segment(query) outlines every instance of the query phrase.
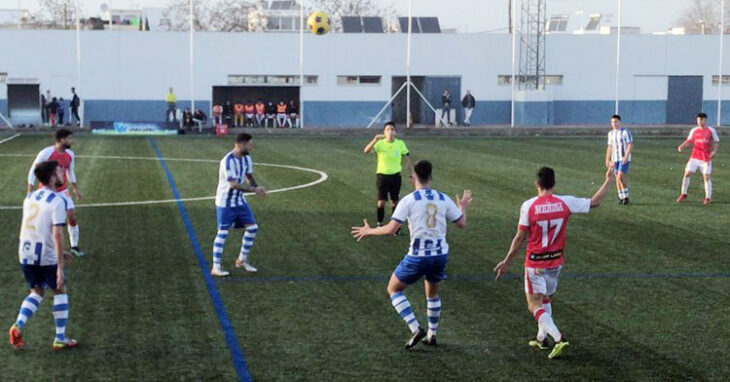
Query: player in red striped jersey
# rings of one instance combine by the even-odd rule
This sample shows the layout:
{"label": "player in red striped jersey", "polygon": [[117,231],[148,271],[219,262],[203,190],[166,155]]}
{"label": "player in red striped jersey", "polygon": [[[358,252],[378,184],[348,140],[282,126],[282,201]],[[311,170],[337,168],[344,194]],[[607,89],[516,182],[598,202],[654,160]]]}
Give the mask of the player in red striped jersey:
{"label": "player in red striped jersey", "polygon": [[538,323],[538,333],[536,338],[529,341],[529,345],[544,350],[548,349],[547,337],[548,333],[555,342],[554,346],[548,357],[553,358],[561,354],[569,344],[567,340],[561,333],[553,321],[551,299],[556,291],[558,279],[563,263],[567,224],[572,213],[588,213],[591,208],[598,207],[610,188],[614,169],[608,169],[603,183],[592,198],[582,198],[554,195],[555,173],[550,167],[542,167],[537,174],[536,186],[538,195],[524,202],[521,206],[518,230],[504,259],[494,267],[497,281],[505,274],[511,262],[525,242],[527,242],[527,250],[525,262],[525,291],[528,308]]}

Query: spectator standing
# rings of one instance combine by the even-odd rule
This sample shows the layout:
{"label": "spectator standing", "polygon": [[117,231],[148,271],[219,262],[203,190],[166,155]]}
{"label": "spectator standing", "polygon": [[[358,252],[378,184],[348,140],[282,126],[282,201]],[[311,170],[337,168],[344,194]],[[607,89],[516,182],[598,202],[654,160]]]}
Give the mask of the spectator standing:
{"label": "spectator standing", "polygon": [[276,107],[273,103],[273,102],[269,101],[266,108],[266,124],[265,122],[266,127],[269,127],[269,123],[270,121],[272,127],[276,126],[275,125],[276,117]]}
{"label": "spectator standing", "polygon": [[288,107],[289,117],[289,124],[291,128],[292,127],[292,123],[295,127],[299,127],[299,123],[298,108],[296,103],[294,100],[290,100]]}
{"label": "spectator standing", "polygon": [[256,122],[257,127],[262,127],[264,126],[265,118],[265,111],[266,107],[262,100],[258,99],[257,103],[255,104]]}
{"label": "spectator standing", "polygon": [[462,100],[462,107],[464,108],[465,116],[463,123],[464,126],[470,126],[470,118],[473,112],[476,103],[475,99],[469,90],[467,90],[465,95]]}
{"label": "spectator standing", "polygon": [[58,110],[58,103],[57,98],[53,97],[48,105],[49,120],[51,127],[55,127],[56,125],[56,114]]}
{"label": "spectator standing", "polygon": [[62,97],[58,99],[57,116],[57,120],[58,118],[57,124],[59,125],[63,125],[64,123],[65,112],[67,107],[67,103]]}
{"label": "spectator standing", "polygon": [[234,105],[233,110],[234,108],[234,123],[235,127],[239,127],[243,125],[244,121],[243,113],[244,109],[244,104],[240,102],[242,101],[237,101]]}
{"label": "spectator standing", "polygon": [[445,90],[442,94],[442,112],[441,119],[444,120],[444,116],[446,116],[445,120],[447,127],[450,123],[450,114],[452,99],[451,94],[447,91],[449,90]]}
{"label": "spectator standing", "polygon": [[213,107],[212,111],[213,125],[215,126],[222,125],[223,123],[223,106],[219,104],[215,104]]}
{"label": "spectator standing", "polygon": [[69,117],[69,121],[70,123],[70,118],[72,115],[75,119],[76,123],[77,126],[81,126],[81,120],[78,113],[78,110],[80,106],[80,99],[76,92],[74,87],[71,88],[72,93],[72,97],[70,105],[71,109],[71,114]]}
{"label": "spectator standing", "polygon": [[166,122],[170,122],[170,116],[172,114],[173,122],[177,122],[176,109],[176,101],[177,99],[173,91],[173,87],[170,87],[165,99],[167,105],[166,118]]}
{"label": "spectator standing", "polygon": [[41,94],[41,103],[42,123],[44,124],[48,123],[48,101],[49,101],[43,93],[42,91]]}

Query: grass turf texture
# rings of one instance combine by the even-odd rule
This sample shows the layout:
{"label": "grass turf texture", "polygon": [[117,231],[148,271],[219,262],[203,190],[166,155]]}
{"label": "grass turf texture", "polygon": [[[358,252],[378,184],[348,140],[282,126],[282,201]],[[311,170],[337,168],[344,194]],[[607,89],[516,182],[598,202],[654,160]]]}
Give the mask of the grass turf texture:
{"label": "grass turf texture", "polygon": [[[250,260],[261,272],[245,275],[231,265],[240,247],[241,231],[230,234],[222,261],[234,277],[216,281],[254,380],[524,380],[547,379],[584,380],[727,380],[730,370],[725,354],[730,334],[727,324],[730,278],[675,277],[633,278],[613,274],[730,273],[727,257],[730,202],[727,161],[721,153],[714,164],[715,204],[704,207],[701,176],[695,175],[687,204],[674,203],[687,155],[675,153],[679,139],[638,139],[629,178],[632,205],[618,207],[613,189],[602,206],[587,216],[575,216],[569,228],[566,265],[554,304],[554,319],[572,343],[562,359],[549,361],[545,353],[528,348],[527,339],[536,333],[536,324],[524,306],[520,258],[511,266],[512,279],[494,283],[490,270],[504,255],[514,234],[520,203],[534,194],[533,173],[544,164],[556,168],[557,192],[590,196],[602,180],[605,140],[597,138],[447,139],[406,139],[414,159],[428,158],[434,162],[434,187],[451,195],[469,187],[475,194],[466,230],[449,229],[452,256],[447,270],[452,277],[442,285],[443,310],[437,349],[401,350],[409,333],[385,296],[386,279],[407,248],[407,233],[399,237],[369,238],[358,244],[349,236],[349,227],[374,218],[374,159],[361,154],[367,138],[256,138],[254,161],[316,168],[329,173],[329,181],[310,188],[249,199],[260,228]],[[50,293],[24,331],[29,350],[15,353],[8,345],[0,346],[2,380],[214,380],[235,380],[232,361],[176,204],[78,209],[82,248],[89,254],[68,268],[70,304],[69,334],[83,343],[81,348],[55,355],[50,348],[53,334]],[[79,157],[76,171],[87,203],[169,199],[172,193],[161,165],[157,161],[111,160]],[[6,330],[15,318],[26,289],[17,261],[20,210],[0,210],[0,286],[0,322]],[[26,174],[34,155],[50,141],[44,137],[23,136],[0,145],[0,153],[29,154],[25,157],[0,157],[0,206],[21,204]],[[164,158],[220,159],[232,147],[231,138],[158,138],[154,138]],[[218,164],[167,161],[182,198],[214,195]],[[76,155],[156,156],[147,138],[75,137]],[[216,228],[213,201],[185,203],[208,262]],[[270,189],[315,181],[317,174],[260,166],[255,169],[257,180]],[[426,324],[423,288],[419,283],[406,292],[422,325]],[[575,278],[585,274],[600,274],[605,278]]]}

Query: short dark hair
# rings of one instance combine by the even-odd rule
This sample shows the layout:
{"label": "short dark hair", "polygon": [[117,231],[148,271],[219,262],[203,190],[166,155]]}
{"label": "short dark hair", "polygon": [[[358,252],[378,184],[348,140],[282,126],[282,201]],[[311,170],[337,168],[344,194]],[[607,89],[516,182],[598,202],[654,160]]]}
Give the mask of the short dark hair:
{"label": "short dark hair", "polygon": [[621,116],[617,114],[615,114],[611,116],[611,119],[616,119],[620,121],[621,121]]}
{"label": "short dark hair", "polygon": [[396,127],[396,124],[392,121],[388,121],[383,125],[383,129],[390,125],[391,126],[394,128]]}
{"label": "short dark hair", "polygon": [[424,183],[430,180],[432,173],[432,163],[427,160],[419,160],[414,166],[414,172],[418,178],[420,182]]}
{"label": "short dark hair", "polygon": [[553,188],[555,184],[555,174],[553,169],[549,167],[543,167],[538,170],[537,174],[537,180],[538,184],[541,188],[545,190],[549,190]]}
{"label": "short dark hair", "polygon": [[55,134],[55,139],[57,142],[70,136],[74,133],[68,129],[62,128],[58,130],[57,130]]}
{"label": "short dark hair", "polygon": [[251,135],[247,133],[240,133],[236,136],[235,141],[237,143],[246,143],[250,141],[253,138],[252,135]]}
{"label": "short dark hair", "polygon": [[58,166],[58,161],[44,161],[37,164],[34,170],[34,174],[41,184],[48,185],[52,176],[56,174],[56,170]]}
{"label": "short dark hair", "polygon": [[701,112],[697,114],[696,118],[703,118],[707,119],[707,114],[703,112]]}

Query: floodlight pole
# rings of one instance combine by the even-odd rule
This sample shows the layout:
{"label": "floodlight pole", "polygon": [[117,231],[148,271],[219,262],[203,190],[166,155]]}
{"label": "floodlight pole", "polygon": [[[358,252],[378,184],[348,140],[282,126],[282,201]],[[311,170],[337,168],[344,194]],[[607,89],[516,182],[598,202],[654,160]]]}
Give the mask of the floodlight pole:
{"label": "floodlight pole", "polygon": [[617,35],[616,58],[616,63],[615,96],[615,108],[614,113],[619,115],[619,87],[620,79],[619,81],[620,69],[620,46],[621,40],[622,18],[621,20],[622,15],[621,8],[622,4],[622,0],[618,0],[618,22]]}
{"label": "floodlight pole", "polygon": [[[80,32],[80,20],[79,7],[78,0],[76,0],[75,3],[76,27],[76,38],[77,78],[77,82],[76,87],[77,95],[81,90],[81,55]],[[82,117],[81,115],[78,122],[81,127],[83,127],[83,107],[82,109]]]}
{"label": "floodlight pole", "polygon": [[300,20],[299,43],[299,80],[300,84],[299,101],[299,116],[298,120],[299,124],[299,128],[304,128],[304,99],[303,95],[304,91],[304,74],[303,70],[304,58],[303,39],[304,35],[304,12],[303,1],[305,0],[300,0]]}
{"label": "floodlight pole", "polygon": [[408,128],[412,127],[411,124],[411,92],[410,92],[412,84],[411,81],[411,46],[412,24],[412,0],[409,0],[408,5],[408,20],[407,43],[406,70],[406,82],[407,86],[406,93],[407,100],[406,101],[407,106],[406,121],[406,127]]}
{"label": "floodlight pole", "polygon": [[108,1],[109,5],[109,31],[112,31],[113,26],[112,15],[112,0],[110,0]]}
{"label": "floodlight pole", "polygon": [[190,32],[190,39],[189,43],[190,47],[189,49],[190,53],[190,103],[191,107],[190,112],[194,113],[195,108],[194,107],[195,103],[194,98],[194,21],[193,4],[193,0],[189,0],[189,10]]}
{"label": "floodlight pole", "polygon": [[515,74],[516,58],[516,12],[516,0],[512,0],[512,24],[511,28],[512,38],[512,52],[511,75],[511,127],[514,128],[515,126],[515,116],[516,78]]}
{"label": "floodlight pole", "polygon": [[721,12],[720,35],[719,62],[718,92],[717,121],[717,127],[721,126],[722,119],[721,115],[722,109],[722,98],[723,76],[723,69],[724,47],[724,33],[725,25],[724,27],[725,13],[725,0],[721,0]]}

